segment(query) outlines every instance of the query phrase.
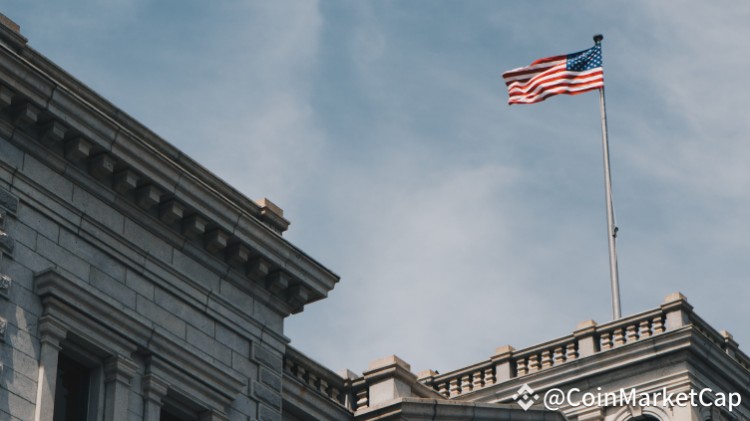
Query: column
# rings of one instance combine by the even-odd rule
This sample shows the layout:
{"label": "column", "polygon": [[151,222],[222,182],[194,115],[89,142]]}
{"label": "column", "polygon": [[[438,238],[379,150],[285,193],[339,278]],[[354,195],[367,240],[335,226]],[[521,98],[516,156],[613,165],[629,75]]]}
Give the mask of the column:
{"label": "column", "polygon": [[41,347],[38,376],[36,405],[34,419],[36,421],[53,421],[55,396],[59,352],[61,349],[60,342],[65,338],[67,331],[60,323],[47,316],[43,316],[40,320],[39,331]]}
{"label": "column", "polygon": [[105,419],[111,421],[127,421],[128,417],[128,402],[130,391],[130,382],[136,371],[137,367],[133,362],[122,356],[117,355],[108,358],[104,364],[105,398]]}
{"label": "column", "polygon": [[143,382],[144,408],[144,421],[159,421],[161,408],[163,404],[163,398],[165,397],[168,390],[168,384],[158,377],[150,373],[144,377]]}

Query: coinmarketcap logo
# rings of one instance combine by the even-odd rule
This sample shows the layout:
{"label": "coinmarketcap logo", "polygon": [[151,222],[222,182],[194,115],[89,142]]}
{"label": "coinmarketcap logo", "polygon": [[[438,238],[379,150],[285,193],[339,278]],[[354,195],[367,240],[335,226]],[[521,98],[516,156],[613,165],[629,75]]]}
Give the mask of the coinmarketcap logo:
{"label": "coinmarketcap logo", "polygon": [[539,397],[531,387],[524,383],[519,390],[512,397],[519,405],[524,411],[528,410],[535,402]]}

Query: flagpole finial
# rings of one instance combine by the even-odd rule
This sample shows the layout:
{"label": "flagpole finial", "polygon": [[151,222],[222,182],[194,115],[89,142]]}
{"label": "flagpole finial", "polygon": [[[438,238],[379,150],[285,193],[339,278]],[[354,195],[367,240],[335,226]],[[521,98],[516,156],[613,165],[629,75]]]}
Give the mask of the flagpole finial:
{"label": "flagpole finial", "polygon": [[596,34],[598,35],[594,35],[593,40],[594,40],[596,44],[600,44],[603,39],[603,35],[601,34]]}

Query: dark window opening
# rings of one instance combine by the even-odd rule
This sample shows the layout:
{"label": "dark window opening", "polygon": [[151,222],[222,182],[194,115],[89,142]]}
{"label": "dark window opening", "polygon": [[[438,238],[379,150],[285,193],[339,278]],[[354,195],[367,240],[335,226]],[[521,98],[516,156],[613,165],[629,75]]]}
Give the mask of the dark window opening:
{"label": "dark window opening", "polygon": [[159,420],[162,421],[184,421],[183,419],[166,411],[163,408],[160,413],[160,417]]}
{"label": "dark window opening", "polygon": [[163,407],[160,412],[160,416],[159,421],[193,421],[196,419],[194,416],[183,414],[181,414],[181,411],[174,410],[173,408],[165,408]]}
{"label": "dark window opening", "polygon": [[86,421],[88,417],[88,406],[91,376],[91,369],[60,353],[58,363],[54,408],[53,421]]}

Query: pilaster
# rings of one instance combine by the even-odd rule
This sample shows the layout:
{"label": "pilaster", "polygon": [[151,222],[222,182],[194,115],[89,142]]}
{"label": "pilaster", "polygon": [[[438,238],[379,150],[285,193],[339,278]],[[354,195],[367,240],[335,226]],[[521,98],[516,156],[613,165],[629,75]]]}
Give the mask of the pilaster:
{"label": "pilaster", "polygon": [[37,395],[34,421],[53,421],[55,395],[59,352],[61,348],[60,343],[65,337],[67,333],[66,328],[48,316],[40,318],[39,331],[41,346],[37,387]]}
{"label": "pilaster", "polygon": [[144,421],[159,421],[161,408],[163,404],[163,400],[167,393],[168,389],[167,383],[156,375],[150,373],[143,377],[143,390],[142,390],[144,398]]}
{"label": "pilaster", "polygon": [[105,419],[113,421],[127,421],[128,400],[130,392],[130,382],[135,374],[137,367],[133,362],[122,356],[117,355],[109,357],[105,362],[104,367],[105,395]]}

